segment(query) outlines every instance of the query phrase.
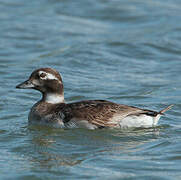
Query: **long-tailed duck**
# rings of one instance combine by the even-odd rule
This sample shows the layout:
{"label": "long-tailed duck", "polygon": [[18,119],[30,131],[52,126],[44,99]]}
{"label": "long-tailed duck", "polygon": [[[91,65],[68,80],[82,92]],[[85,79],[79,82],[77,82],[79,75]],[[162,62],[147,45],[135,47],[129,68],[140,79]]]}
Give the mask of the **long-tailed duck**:
{"label": "long-tailed duck", "polygon": [[34,89],[40,91],[42,94],[42,99],[35,104],[31,109],[28,119],[30,124],[45,124],[53,127],[68,128],[85,128],[92,129],[108,127],[117,127],[121,128],[140,127],[151,127],[156,126],[162,114],[173,106],[171,105],[162,110],[158,112],[154,111],[115,103],[104,100],[89,100],[72,103],[67,104],[64,100],[64,91],[62,79],[59,73],[55,70],[51,68],[41,68],[34,71],[31,75],[28,80],[16,86],[16,88],[25,89]]}

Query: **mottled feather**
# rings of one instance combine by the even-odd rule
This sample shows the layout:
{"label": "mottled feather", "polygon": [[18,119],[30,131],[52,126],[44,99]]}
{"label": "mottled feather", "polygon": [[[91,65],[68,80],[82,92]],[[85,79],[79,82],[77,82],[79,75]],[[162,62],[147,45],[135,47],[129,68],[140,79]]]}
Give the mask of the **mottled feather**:
{"label": "mottled feather", "polygon": [[[74,103],[66,104],[62,109],[62,104],[58,111],[61,111],[64,115],[63,123],[68,123],[72,118],[76,119],[78,121],[86,120],[90,123],[100,127],[104,126],[105,127],[114,127],[118,126],[120,120],[123,119],[128,116],[133,115],[140,116],[138,115],[145,114],[151,116],[156,116],[159,112],[148,110],[138,108],[131,106],[123,105],[103,100],[91,100],[87,101],[83,101]],[[116,113],[119,117],[119,119],[118,119],[113,122],[111,120]]]}

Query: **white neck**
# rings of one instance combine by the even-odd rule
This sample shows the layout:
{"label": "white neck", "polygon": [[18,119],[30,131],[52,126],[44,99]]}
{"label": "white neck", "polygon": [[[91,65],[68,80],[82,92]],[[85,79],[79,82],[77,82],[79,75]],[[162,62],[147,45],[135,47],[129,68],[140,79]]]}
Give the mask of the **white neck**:
{"label": "white neck", "polygon": [[44,98],[45,102],[53,104],[64,103],[64,95],[62,95],[51,93],[47,93],[45,96],[45,100]]}

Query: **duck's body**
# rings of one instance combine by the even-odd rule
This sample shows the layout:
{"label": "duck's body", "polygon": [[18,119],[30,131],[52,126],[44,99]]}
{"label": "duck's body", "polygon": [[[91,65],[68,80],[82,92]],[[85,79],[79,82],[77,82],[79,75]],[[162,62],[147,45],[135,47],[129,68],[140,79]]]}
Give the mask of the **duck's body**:
{"label": "duck's body", "polygon": [[151,127],[156,126],[161,115],[172,106],[169,106],[161,111],[159,112],[143,109],[138,108],[130,106],[118,104],[112,102],[101,100],[90,100],[72,103],[66,104],[64,101],[63,89],[63,85],[62,80],[58,72],[52,69],[48,68],[42,68],[33,72],[29,79],[25,82],[17,86],[17,88],[31,88],[36,89],[42,92],[43,96],[42,100],[35,104],[32,108],[29,114],[29,123],[34,124],[43,124],[48,125],[53,127],[68,128],[85,128],[92,129],[108,127],[118,128],[143,127]]}

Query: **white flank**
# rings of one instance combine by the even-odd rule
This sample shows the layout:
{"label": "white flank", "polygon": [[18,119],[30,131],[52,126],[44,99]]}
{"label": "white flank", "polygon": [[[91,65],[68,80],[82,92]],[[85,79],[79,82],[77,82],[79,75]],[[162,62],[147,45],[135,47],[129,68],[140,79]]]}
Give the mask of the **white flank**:
{"label": "white flank", "polygon": [[45,72],[46,71],[39,71],[39,75],[43,74],[47,74],[46,75],[45,77],[41,77],[41,76],[39,77],[43,80],[58,80],[58,78],[53,75],[53,74]]}
{"label": "white flank", "polygon": [[131,116],[128,116],[124,118],[120,121],[120,127],[124,128],[139,127],[152,127],[156,125],[159,119],[159,117],[154,117],[146,115],[142,115],[138,116],[134,115],[129,115]]}
{"label": "white flank", "polygon": [[63,103],[64,101],[64,97],[65,96],[56,94],[50,93],[46,95],[45,102],[53,104]]}

